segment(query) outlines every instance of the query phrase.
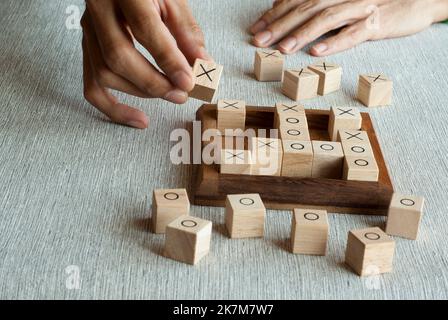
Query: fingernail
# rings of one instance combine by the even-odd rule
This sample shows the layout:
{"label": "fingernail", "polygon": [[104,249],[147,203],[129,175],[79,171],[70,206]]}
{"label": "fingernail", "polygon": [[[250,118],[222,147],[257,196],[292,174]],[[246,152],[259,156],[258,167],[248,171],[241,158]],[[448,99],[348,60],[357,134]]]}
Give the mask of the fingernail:
{"label": "fingernail", "polygon": [[290,37],[281,42],[279,45],[284,51],[292,51],[297,44],[297,39],[292,37]]}
{"label": "fingernail", "polygon": [[184,91],[188,91],[192,89],[193,85],[193,80],[192,75],[184,71],[178,71],[173,74],[171,78],[173,82],[174,85],[178,88]]}
{"label": "fingernail", "polygon": [[128,126],[140,129],[145,129],[146,127],[146,126],[143,122],[135,120],[132,120],[126,123],[127,126],[128,124]]}
{"label": "fingernail", "polygon": [[271,38],[272,37],[272,33],[269,31],[263,31],[256,34],[255,37],[256,42],[257,42],[262,45],[266,44]]}
{"label": "fingernail", "polygon": [[313,47],[313,49],[316,53],[320,54],[324,52],[328,49],[328,46],[326,44],[322,43],[318,44]]}
{"label": "fingernail", "polygon": [[252,33],[255,34],[263,30],[267,27],[267,23],[264,21],[262,20],[260,20],[254,24],[251,29]]}
{"label": "fingernail", "polygon": [[188,97],[187,93],[181,90],[177,89],[176,89],[169,92],[165,95],[164,99],[173,103],[180,104],[184,103],[187,99]]}

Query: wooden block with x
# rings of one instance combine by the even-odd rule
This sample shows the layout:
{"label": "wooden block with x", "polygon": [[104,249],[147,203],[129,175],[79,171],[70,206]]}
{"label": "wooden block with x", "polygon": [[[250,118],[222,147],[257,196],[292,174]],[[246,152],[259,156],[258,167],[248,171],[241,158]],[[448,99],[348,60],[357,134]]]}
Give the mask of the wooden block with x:
{"label": "wooden block with x", "polygon": [[252,161],[251,152],[247,150],[222,149],[221,151],[220,166],[220,170],[221,174],[251,174],[251,167]]}
{"label": "wooden block with x", "polygon": [[356,108],[350,107],[332,107],[330,113],[329,123],[328,130],[331,141],[337,141],[337,135],[339,130],[344,129],[357,130],[361,129],[362,123],[362,119],[360,111]]}
{"label": "wooden block with x", "polygon": [[284,56],[278,50],[262,49],[257,51],[256,52],[255,57],[254,68],[254,72],[255,76],[258,81],[282,81],[283,73]]}
{"label": "wooden block with x", "polygon": [[318,74],[319,78],[318,95],[325,95],[331,93],[340,89],[341,85],[342,72],[342,68],[338,65],[334,63],[323,62],[319,62],[311,65],[308,68],[317,74]]}
{"label": "wooden block with x", "polygon": [[299,68],[295,69],[291,69],[284,72],[282,87],[282,93],[291,99],[296,101],[313,98],[317,96],[318,87],[319,83],[319,76],[314,72],[307,68]]}
{"label": "wooden block with x", "polygon": [[359,101],[368,107],[383,106],[390,105],[392,101],[393,83],[391,80],[384,75],[380,74],[371,74],[369,75],[360,75],[359,79],[357,96]]}
{"label": "wooden block with x", "polygon": [[227,129],[238,129],[245,130],[246,110],[246,105],[245,101],[239,100],[218,100],[217,107],[217,127],[223,135]]}
{"label": "wooden block with x", "polygon": [[189,94],[190,97],[209,102],[212,102],[219,85],[220,80],[223,68],[222,66],[213,62],[207,61],[201,59],[197,59],[194,64],[193,69],[193,73],[195,80],[195,86]]}

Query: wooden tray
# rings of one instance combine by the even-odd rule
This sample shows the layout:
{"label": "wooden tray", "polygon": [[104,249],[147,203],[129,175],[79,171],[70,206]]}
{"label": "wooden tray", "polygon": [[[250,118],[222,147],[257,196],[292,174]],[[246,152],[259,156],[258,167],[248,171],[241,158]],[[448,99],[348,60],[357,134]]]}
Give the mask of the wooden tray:
{"label": "wooden tray", "polygon": [[[218,166],[214,165],[195,165],[191,194],[194,205],[215,206],[225,207],[225,196],[229,194],[252,193],[259,193],[267,208],[274,209],[312,208],[319,209],[325,209],[330,212],[345,213],[386,215],[393,192],[393,187],[383,155],[370,118],[369,113],[361,113],[363,121],[362,130],[367,131],[379,169],[379,182],[371,182],[353,181],[313,178],[299,178],[272,176],[261,176],[220,174]],[[312,140],[329,141],[328,128],[329,110],[305,110]],[[259,107],[247,106],[246,111],[246,128],[267,129],[273,128],[273,123],[275,107]],[[216,128],[216,105],[206,104],[199,108],[196,114],[196,120],[202,122],[202,131]]]}

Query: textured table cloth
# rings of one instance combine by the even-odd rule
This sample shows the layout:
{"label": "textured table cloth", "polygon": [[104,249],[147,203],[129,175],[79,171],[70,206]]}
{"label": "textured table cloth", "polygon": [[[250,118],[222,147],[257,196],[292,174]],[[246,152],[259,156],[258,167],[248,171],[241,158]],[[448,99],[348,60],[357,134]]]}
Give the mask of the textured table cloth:
{"label": "textured table cloth", "polygon": [[[84,101],[82,94],[82,56],[80,46],[81,30],[66,27],[66,9],[71,5],[83,6],[83,1],[1,0],[0,5],[0,172],[0,298],[95,299],[116,298],[163,299],[325,299],[350,298],[355,299],[448,298],[448,249],[447,245],[448,199],[447,123],[448,119],[448,66],[446,58],[448,25],[438,24],[420,34],[402,39],[366,43],[355,49],[327,58],[344,66],[342,91],[305,102],[307,108],[328,108],[333,105],[360,107],[371,114],[397,191],[425,196],[427,202],[419,239],[415,242],[397,238],[394,273],[362,280],[343,264],[347,233],[350,229],[384,225],[385,218],[331,214],[329,220],[331,226],[327,257],[292,255],[286,251],[290,228],[290,212],[268,210],[265,239],[229,240],[225,235],[223,208],[192,207],[191,213],[215,223],[210,254],[195,267],[178,263],[161,257],[165,237],[148,232],[151,195],[153,188],[187,187],[193,171],[189,167],[171,165],[169,134],[173,129],[185,127],[194,117],[200,102],[194,99],[181,106],[158,100],[146,100],[119,95],[127,102],[144,110],[150,117],[150,128],[142,131],[112,124]],[[208,48],[216,60],[225,67],[217,97],[240,98],[254,105],[272,105],[277,101],[286,99],[280,92],[280,83],[257,83],[251,75],[255,48],[250,45],[246,29],[271,2],[266,0],[245,0],[207,1],[195,0],[190,3],[204,31]],[[393,107],[365,109],[354,98],[359,73],[382,72],[393,78],[395,87]],[[303,52],[286,58],[286,67],[298,67],[316,60]]]}

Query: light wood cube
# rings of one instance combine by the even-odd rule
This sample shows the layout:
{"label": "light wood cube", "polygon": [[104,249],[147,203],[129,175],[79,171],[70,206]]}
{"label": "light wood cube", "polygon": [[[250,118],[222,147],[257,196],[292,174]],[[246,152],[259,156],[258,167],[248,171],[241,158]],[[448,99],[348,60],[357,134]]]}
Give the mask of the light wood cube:
{"label": "light wood cube", "polygon": [[153,232],[159,234],[165,233],[166,226],[171,222],[180,216],[189,215],[190,205],[186,189],[157,189],[153,191],[151,227]]}
{"label": "light wood cube", "polygon": [[259,195],[260,194],[241,194],[239,195],[228,195],[226,199],[226,206],[225,223],[230,238],[239,238],[264,237],[264,228],[266,209]]}
{"label": "light wood cube", "polygon": [[252,158],[251,173],[253,175],[269,175],[280,176],[281,172],[282,157],[283,153],[282,147],[281,140],[272,138],[264,138],[254,137],[249,140],[249,149],[251,153]]}
{"label": "light wood cube", "polygon": [[258,81],[282,81],[283,72],[284,56],[277,50],[264,49],[256,51],[255,56],[254,70],[255,76]]}
{"label": "light wood cube", "polygon": [[241,100],[218,100],[217,107],[217,127],[223,135],[225,133],[225,129],[238,129],[245,130],[246,110],[246,103]]}
{"label": "light wood cube", "polygon": [[339,90],[341,86],[342,72],[342,68],[334,63],[321,62],[314,64],[310,65],[308,68],[319,75],[319,79],[318,94],[321,95],[325,95],[335,91]]}
{"label": "light wood cube", "polygon": [[291,233],[291,252],[296,254],[317,255],[324,256],[326,253],[329,229],[329,225],[328,221],[327,212],[323,210],[301,209],[294,209],[293,214]]}
{"label": "light wood cube", "polygon": [[275,118],[275,122],[274,127],[278,129],[278,128],[282,127],[299,128],[304,128],[308,129],[307,117],[304,115],[299,115],[284,113],[280,114],[278,114]]}
{"label": "light wood cube", "polygon": [[380,228],[375,227],[372,228],[349,231],[345,259],[345,263],[349,266],[360,276],[368,276],[391,272],[393,268],[393,260],[395,248],[395,241],[381,230]]}
{"label": "light wood cube", "polygon": [[394,194],[389,208],[388,217],[386,228],[386,233],[393,236],[397,236],[414,240],[416,240],[418,236],[418,232],[424,205],[424,198],[416,196],[407,196],[399,194]]}
{"label": "light wood cube", "polygon": [[346,141],[349,142],[367,144],[371,145],[370,144],[370,140],[366,131],[352,130],[341,129],[339,130],[338,131],[338,136],[337,141],[342,142]]}
{"label": "light wood cube", "polygon": [[374,155],[373,150],[369,142],[364,142],[360,143],[356,142],[352,142],[351,140],[344,140],[341,142],[344,153],[345,156],[362,157],[372,157],[373,159]]}
{"label": "light wood cube", "polygon": [[341,144],[340,142],[318,141],[312,141],[313,151],[314,155],[313,162],[312,177],[316,178],[339,179],[341,178],[344,161],[344,156]]}
{"label": "light wood cube", "polygon": [[221,151],[220,172],[223,174],[251,174],[251,169],[252,159],[250,151],[246,150],[235,150],[223,149]]}
{"label": "light wood cube", "polygon": [[373,75],[360,75],[359,79],[358,88],[358,100],[362,103],[367,107],[384,106],[390,105],[392,102],[393,82],[388,78],[381,74],[375,74]]}
{"label": "light wood cube", "polygon": [[307,141],[311,141],[310,136],[309,129],[306,127],[280,126],[279,131],[279,135],[281,140],[288,140]]}
{"label": "light wood cube", "polygon": [[328,129],[329,134],[332,141],[336,141],[338,132],[341,129],[346,129],[357,130],[361,129],[362,123],[362,119],[360,111],[358,109],[349,107],[332,107],[330,111],[330,115]]}
{"label": "light wood cube", "polygon": [[366,181],[377,182],[379,177],[379,169],[374,157],[364,157],[350,156],[346,156],[344,162],[343,177],[345,180]]}
{"label": "light wood cube", "polygon": [[283,94],[295,101],[314,98],[318,95],[317,94],[319,83],[319,76],[308,68],[301,68],[303,69],[291,70],[286,70],[283,77],[282,90]]}
{"label": "light wood cube", "polygon": [[313,152],[312,143],[308,141],[282,140],[283,148],[283,158],[281,176],[304,178],[310,178],[312,173],[313,157]]}
{"label": "light wood cube", "polygon": [[165,256],[172,259],[189,264],[196,264],[205,256],[209,253],[212,229],[212,222],[194,217],[190,216],[181,216],[169,224],[166,229],[165,250]]}
{"label": "light wood cube", "polygon": [[297,103],[279,102],[275,104],[274,123],[274,128],[279,128],[280,123],[279,119],[279,115],[281,116],[287,114],[285,115],[302,116],[306,116],[305,112],[305,108],[301,105]]}
{"label": "light wood cube", "polygon": [[194,98],[208,102],[212,102],[219,85],[220,80],[223,69],[223,66],[220,65],[213,62],[207,61],[200,59],[196,59],[193,68],[193,72],[195,79],[195,86],[189,94],[190,97]]}

